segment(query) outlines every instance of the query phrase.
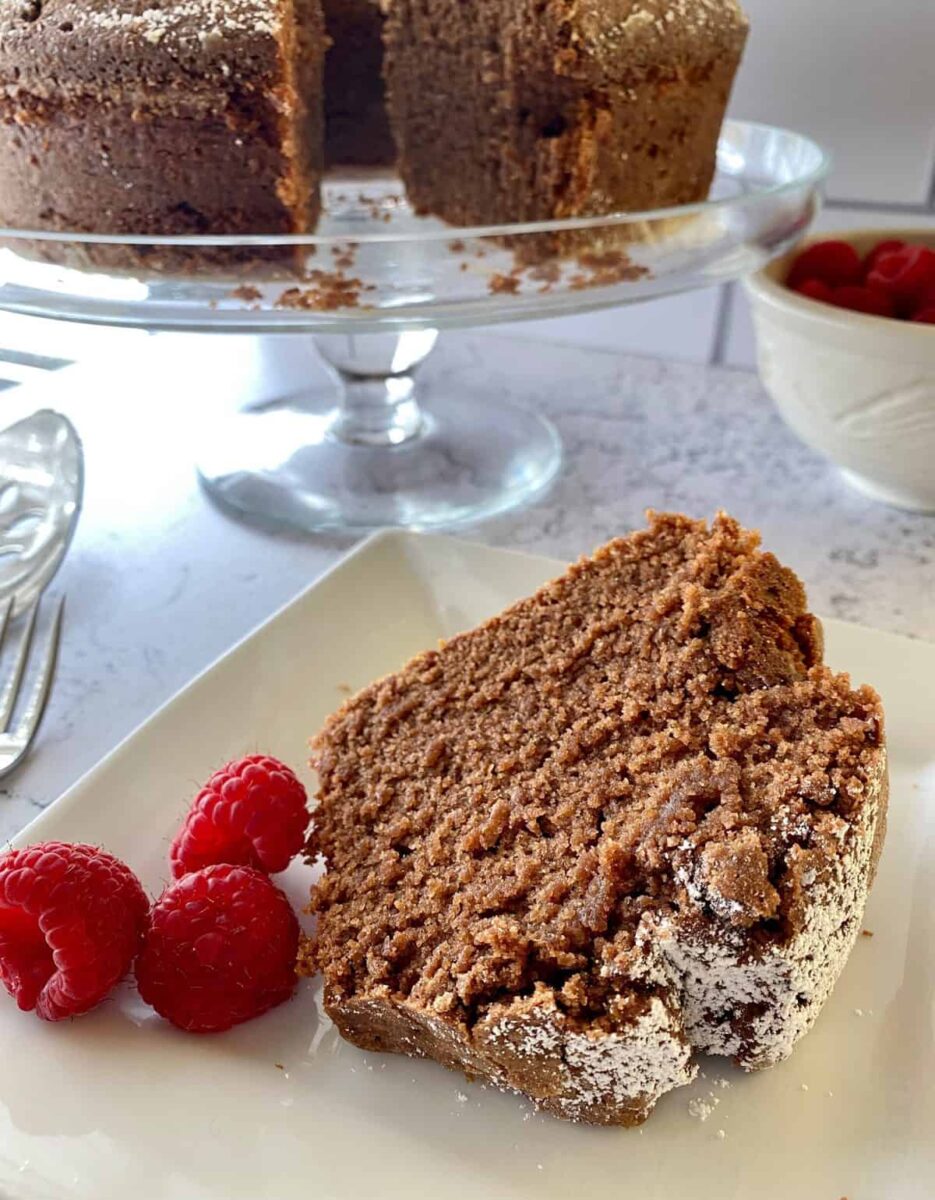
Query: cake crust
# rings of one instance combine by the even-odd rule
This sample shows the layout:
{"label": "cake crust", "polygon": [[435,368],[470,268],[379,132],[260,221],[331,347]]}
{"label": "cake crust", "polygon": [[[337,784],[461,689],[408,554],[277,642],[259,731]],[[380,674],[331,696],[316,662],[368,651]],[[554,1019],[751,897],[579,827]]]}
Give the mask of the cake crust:
{"label": "cake crust", "polygon": [[[319,0],[170,0],[160,5],[133,0],[0,0],[0,222],[14,228],[151,235],[292,233],[313,230],[318,218],[322,147],[321,82],[326,44]],[[144,252],[126,251],[131,266]]]}
{"label": "cake crust", "polygon": [[647,530],[610,544],[526,601],[361,692],[332,717],[313,745],[321,788],[308,853],[325,857],[326,873],[312,895],[318,934],[302,950],[302,969],[324,973],[326,1008],[345,1037],[366,1049],[420,1054],[523,1093],[559,1116],[606,1124],[638,1124],[664,1092],[693,1078],[695,1050],[728,1055],[750,1070],[784,1059],[819,1013],[854,941],[882,842],[887,794],[882,710],[877,695],[822,667],[820,631],[796,577],[757,547],[757,537],[721,514],[711,527],[677,516],[654,516]]}
{"label": "cake crust", "polygon": [[[132,235],[312,233],[320,215],[320,183],[324,165],[398,166],[414,209],[458,225],[502,224],[664,208],[705,198],[714,172],[717,137],[746,35],[746,19],[733,0],[335,0],[0,0],[0,224],[18,229]],[[151,266],[238,265],[259,251],[180,254],[96,247],[82,252],[98,266]],[[519,254],[529,262],[574,252],[619,253],[635,232],[625,229],[589,236],[573,233],[524,241]],[[49,245],[43,252],[70,260],[74,254]],[[291,255],[269,251],[277,265]]]}
{"label": "cake crust", "polygon": [[747,34],[747,22],[735,0],[486,0],[465,6],[458,0],[392,0],[386,25],[388,103],[404,181],[413,206],[459,225],[529,221],[656,209],[705,199],[713,175],[718,134]]}

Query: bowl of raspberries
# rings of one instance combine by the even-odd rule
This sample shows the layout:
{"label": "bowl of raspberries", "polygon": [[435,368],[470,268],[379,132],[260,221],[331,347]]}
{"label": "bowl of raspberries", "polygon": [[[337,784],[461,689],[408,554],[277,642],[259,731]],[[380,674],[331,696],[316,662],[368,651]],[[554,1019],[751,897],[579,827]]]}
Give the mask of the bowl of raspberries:
{"label": "bowl of raspberries", "polygon": [[837,465],[849,483],[874,499],[913,511],[935,512],[935,230],[870,230],[818,237],[770,265],[747,281],[755,328],[761,379],[788,424],[807,444]]}

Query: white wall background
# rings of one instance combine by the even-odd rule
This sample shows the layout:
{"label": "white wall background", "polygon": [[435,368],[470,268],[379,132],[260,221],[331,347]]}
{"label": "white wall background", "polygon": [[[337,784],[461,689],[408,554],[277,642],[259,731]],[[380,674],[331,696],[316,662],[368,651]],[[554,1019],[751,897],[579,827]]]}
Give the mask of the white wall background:
{"label": "white wall background", "polygon": [[[828,189],[829,201],[819,226],[826,230],[864,225],[897,226],[935,224],[935,0],[743,0],[751,20],[751,38],[736,86],[731,111],[734,116],[794,127],[813,136],[834,153],[835,167]],[[737,287],[726,287],[625,309],[503,328],[503,332],[694,361],[749,366],[753,363],[752,339],[744,298]],[[113,338],[146,336],[75,328],[52,332],[49,325],[0,315],[0,355],[13,346],[20,361],[0,364],[0,386],[30,377],[33,369],[30,354],[78,358],[114,346]]]}

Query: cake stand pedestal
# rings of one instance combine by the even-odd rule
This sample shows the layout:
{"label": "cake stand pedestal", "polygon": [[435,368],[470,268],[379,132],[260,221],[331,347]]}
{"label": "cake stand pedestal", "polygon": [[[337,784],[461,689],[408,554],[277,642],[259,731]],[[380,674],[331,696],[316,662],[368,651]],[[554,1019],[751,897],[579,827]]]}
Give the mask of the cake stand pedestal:
{"label": "cake stand pedestal", "polygon": [[807,230],[817,211],[828,160],[813,142],[787,130],[726,121],[719,144],[717,173],[708,202],[657,211],[459,230],[411,212],[398,179],[384,173],[334,178],[324,188],[322,222],[314,237],[135,237],[0,230],[0,309],[55,318],[163,330],[311,335],[333,378],[333,392],[294,395],[252,407],[218,422],[197,454],[199,476],[208,495],[225,509],[255,523],[303,529],[445,528],[483,519],[528,501],[550,484],[561,465],[561,444],[551,424],[535,412],[535,396],[516,404],[476,393],[454,379],[429,389],[418,373],[442,329],[572,314],[651,299],[735,279],[789,249]]}
{"label": "cake stand pedestal", "polygon": [[212,428],[210,440],[198,453],[199,478],[209,495],[225,509],[255,520],[305,529],[369,529],[396,525],[424,529],[452,526],[488,517],[530,499],[550,484],[561,464],[561,443],[551,423],[530,409],[485,398],[461,387],[457,379],[423,397],[417,371],[437,341],[437,331],[429,329],[392,334],[319,334],[315,344],[334,377],[334,395],[321,392],[286,397],[236,413]]}

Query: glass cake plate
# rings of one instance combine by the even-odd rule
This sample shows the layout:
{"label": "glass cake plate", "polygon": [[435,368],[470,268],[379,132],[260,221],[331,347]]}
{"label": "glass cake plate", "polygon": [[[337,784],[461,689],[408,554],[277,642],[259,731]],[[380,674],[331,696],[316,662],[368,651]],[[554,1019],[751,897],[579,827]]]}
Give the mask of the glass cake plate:
{"label": "glass cake plate", "polygon": [[453,526],[491,516],[532,498],[550,484],[561,464],[561,446],[554,428],[532,408],[469,392],[450,379],[441,390],[420,385],[417,373],[444,329],[571,314],[642,301],[719,283],[750,273],[797,242],[815,217],[829,160],[815,143],[791,131],[728,120],[721,133],[715,182],[707,202],[648,212],[463,229],[412,212],[398,178],[389,173],[344,171],[324,184],[322,220],[315,235],[136,237],[0,229],[0,309],[45,317],[156,330],[312,335],[335,380],[332,394],[310,392],[240,411],[215,428],[198,466],[207,493],[228,510],[257,522],[303,529]]}

